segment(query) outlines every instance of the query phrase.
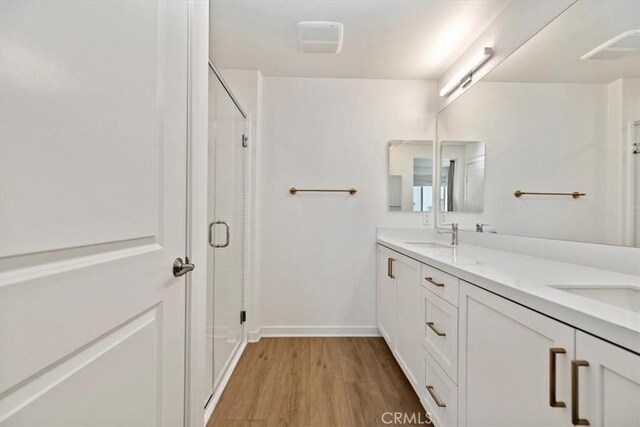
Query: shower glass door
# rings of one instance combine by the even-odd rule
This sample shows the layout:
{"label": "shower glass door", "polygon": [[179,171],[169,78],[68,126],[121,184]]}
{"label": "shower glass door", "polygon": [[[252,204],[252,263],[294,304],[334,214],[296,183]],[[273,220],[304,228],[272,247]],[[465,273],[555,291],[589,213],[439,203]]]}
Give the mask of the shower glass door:
{"label": "shower glass door", "polygon": [[240,347],[243,337],[243,327],[240,320],[240,315],[243,308],[243,297],[245,270],[245,196],[246,150],[243,146],[242,141],[245,123],[242,115],[211,69],[209,69],[209,130],[208,153],[209,170],[208,181],[208,223],[210,228],[208,253],[207,292],[207,330],[206,351],[207,375],[209,379],[209,398],[215,392],[231,361]]}

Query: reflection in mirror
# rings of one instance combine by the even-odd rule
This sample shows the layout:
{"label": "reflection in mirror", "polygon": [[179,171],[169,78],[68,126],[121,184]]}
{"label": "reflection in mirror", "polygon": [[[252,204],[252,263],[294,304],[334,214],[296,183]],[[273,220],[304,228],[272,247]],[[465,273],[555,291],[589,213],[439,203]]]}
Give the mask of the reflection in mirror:
{"label": "reflection in mirror", "polygon": [[440,194],[440,206],[442,212],[483,212],[484,173],[485,165],[485,146],[483,142],[467,141],[442,141],[440,148],[441,167]]}
{"label": "reflection in mirror", "polygon": [[[453,195],[453,209],[447,203],[448,180],[443,183],[438,202],[445,208],[444,222],[440,215],[439,225],[458,222],[461,228],[474,230],[476,223],[490,223],[488,231],[525,236],[640,247],[640,154],[634,154],[634,145],[640,141],[640,1],[578,1],[447,107],[438,114],[438,141],[445,147],[452,141],[483,141],[490,156],[490,164],[484,176],[484,197],[481,212],[457,211]],[[442,158],[445,167],[449,158],[443,151]],[[573,192],[585,194],[574,198]]]}
{"label": "reflection in mirror", "polygon": [[425,212],[433,210],[433,196],[434,192],[433,185],[433,141],[403,140],[391,140],[389,144],[389,175],[388,186],[389,196],[388,203],[390,211],[402,211]]}

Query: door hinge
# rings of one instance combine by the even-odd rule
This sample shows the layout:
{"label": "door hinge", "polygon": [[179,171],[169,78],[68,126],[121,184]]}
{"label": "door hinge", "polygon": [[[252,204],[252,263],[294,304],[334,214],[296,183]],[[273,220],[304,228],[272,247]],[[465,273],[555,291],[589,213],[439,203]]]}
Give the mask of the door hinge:
{"label": "door hinge", "polygon": [[248,148],[248,138],[247,136],[243,134],[242,137],[242,146],[246,148],[247,146]]}
{"label": "door hinge", "polygon": [[246,322],[246,311],[244,310],[243,309],[240,313],[240,324],[244,324],[242,323]]}

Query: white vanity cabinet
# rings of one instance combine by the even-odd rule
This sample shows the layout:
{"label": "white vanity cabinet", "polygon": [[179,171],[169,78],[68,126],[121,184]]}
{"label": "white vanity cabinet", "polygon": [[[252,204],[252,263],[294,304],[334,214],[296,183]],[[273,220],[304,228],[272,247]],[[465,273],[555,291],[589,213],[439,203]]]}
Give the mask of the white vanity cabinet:
{"label": "white vanity cabinet", "polygon": [[421,264],[417,261],[406,257],[397,258],[394,268],[394,274],[396,278],[396,335],[395,350],[396,356],[408,379],[416,391],[418,390],[418,380],[422,371],[420,353],[415,350],[419,347],[419,339],[422,331],[420,306],[421,302],[420,269]]}
{"label": "white vanity cabinet", "polygon": [[388,344],[389,348],[393,349],[395,344],[396,312],[396,284],[393,269],[396,257],[400,255],[382,246],[378,246],[378,275],[377,298],[377,325],[381,334]]}
{"label": "white vanity cabinet", "polygon": [[492,292],[379,245],[378,327],[437,427],[463,426],[476,427],[564,426],[583,425],[602,427],[640,427],[640,355],[624,349]]}
{"label": "white vanity cabinet", "polygon": [[593,427],[625,427],[640,426],[640,356],[595,337],[576,330],[576,364],[573,381],[576,381],[577,397],[579,404],[575,414],[575,419],[586,419]]}
{"label": "white vanity cabinet", "polygon": [[[571,400],[570,379],[571,363],[574,353],[574,329],[552,319],[461,280],[460,289],[459,322],[460,326],[459,367],[459,423],[463,426],[502,426],[506,427],[527,426],[571,426]],[[554,406],[550,405],[553,398],[557,402]]]}
{"label": "white vanity cabinet", "polygon": [[461,281],[459,315],[460,328],[459,367],[459,425],[464,426],[557,426],[586,425],[604,427],[628,427],[640,425],[640,356],[470,284]]}
{"label": "white vanity cabinet", "polygon": [[422,292],[421,310],[423,324],[421,342],[425,348],[454,382],[457,381],[458,343],[458,312],[457,308],[423,287]]}
{"label": "white vanity cabinet", "polygon": [[414,388],[418,390],[418,380],[422,371],[421,366],[421,354],[415,350],[419,347],[419,338],[421,333],[420,288],[420,274],[421,264],[417,261],[383,247],[379,247],[378,257],[379,267],[378,292],[378,327],[388,343],[405,374]]}

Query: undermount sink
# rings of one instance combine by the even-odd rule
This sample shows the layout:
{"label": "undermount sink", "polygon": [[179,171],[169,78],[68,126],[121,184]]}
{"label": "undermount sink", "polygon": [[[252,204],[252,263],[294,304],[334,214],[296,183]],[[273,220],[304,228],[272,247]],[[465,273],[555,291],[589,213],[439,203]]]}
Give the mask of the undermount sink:
{"label": "undermount sink", "polygon": [[421,248],[434,249],[453,249],[453,246],[449,245],[440,244],[432,242],[406,242],[404,243],[409,245],[416,246],[417,246]]}
{"label": "undermount sink", "polygon": [[639,313],[640,313],[640,289],[632,286],[553,286],[554,288],[586,298],[592,299],[603,303]]}

